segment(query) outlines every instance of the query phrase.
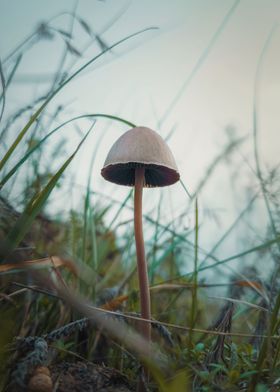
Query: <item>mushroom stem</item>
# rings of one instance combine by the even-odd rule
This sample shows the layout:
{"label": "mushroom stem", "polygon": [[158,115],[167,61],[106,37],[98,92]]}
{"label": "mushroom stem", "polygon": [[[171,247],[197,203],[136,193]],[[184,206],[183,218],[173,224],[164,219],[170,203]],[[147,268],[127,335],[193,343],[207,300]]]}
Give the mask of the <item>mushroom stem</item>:
{"label": "mushroom stem", "polygon": [[[141,314],[142,318],[150,320],[151,316],[150,304],[149,283],[148,278],[147,265],[145,255],[145,251],[143,235],[142,220],[142,198],[143,188],[145,176],[145,167],[136,167],[135,172],[135,184],[134,207],[134,222],[135,238],[137,258],[137,265],[139,282]],[[147,339],[150,343],[151,337],[151,324],[146,322],[141,324],[141,330],[143,337]]]}

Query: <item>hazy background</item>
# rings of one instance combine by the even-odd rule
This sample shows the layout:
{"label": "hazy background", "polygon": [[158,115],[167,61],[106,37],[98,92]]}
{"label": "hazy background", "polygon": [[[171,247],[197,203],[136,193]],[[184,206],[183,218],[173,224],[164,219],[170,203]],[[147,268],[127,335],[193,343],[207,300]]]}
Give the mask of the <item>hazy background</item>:
{"label": "hazy background", "polygon": [[[199,185],[200,245],[208,251],[223,234],[258,190],[258,181],[256,177],[252,140],[254,84],[258,62],[265,43],[273,27],[276,26],[265,55],[259,79],[258,110],[258,143],[262,168],[266,172],[276,166],[279,160],[280,44],[280,30],[276,25],[280,18],[280,0],[247,0],[236,2],[229,0],[161,0],[123,1],[119,0],[89,1],[0,0],[0,57],[6,68],[5,58],[42,22],[51,20],[55,35],[54,39],[46,40],[26,51],[7,98],[6,117],[16,109],[27,104],[47,87],[58,68],[65,45],[63,38],[56,30],[68,28],[71,22],[67,12],[75,11],[109,46],[127,35],[154,25],[159,29],[148,31],[120,45],[86,70],[58,94],[52,105],[60,103],[65,107],[58,124],[76,115],[90,113],[106,113],[120,116],[136,124],[152,127],[166,137],[176,159],[183,182],[192,195]],[[88,178],[91,156],[96,155],[91,184],[91,189],[122,201],[129,189],[106,183],[100,175],[100,170],[111,145],[128,127],[99,119],[88,141],[71,166],[67,180],[71,191],[53,193],[56,205],[67,210],[82,202]],[[156,216],[159,199],[163,204],[160,214],[162,222],[171,222],[184,213],[180,223],[182,229],[193,229],[193,206],[180,183],[171,187],[145,191],[144,210],[152,216]],[[225,258],[263,240],[267,229],[267,217],[261,198],[254,203],[254,212],[245,217],[216,252],[217,256]],[[100,52],[100,45],[96,43],[83,52],[90,38],[80,25],[75,23],[71,43],[83,55],[68,57],[67,62],[73,71]],[[73,126],[53,137],[53,143],[63,136],[65,154],[70,154],[82,136]],[[208,171],[216,158],[234,138],[244,138],[235,149],[212,170]],[[85,133],[90,124],[88,120],[79,122],[79,129]],[[15,188],[12,196],[15,201],[20,191]],[[131,211],[119,219],[131,219]],[[40,163],[49,166],[49,156]],[[221,26],[231,8],[228,20]]]}

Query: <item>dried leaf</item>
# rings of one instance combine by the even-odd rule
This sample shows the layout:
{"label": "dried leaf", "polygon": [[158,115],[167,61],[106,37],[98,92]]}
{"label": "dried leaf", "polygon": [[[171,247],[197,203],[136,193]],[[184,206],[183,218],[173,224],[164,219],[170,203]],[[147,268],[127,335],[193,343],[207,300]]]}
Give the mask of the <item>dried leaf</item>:
{"label": "dried leaf", "polygon": [[107,302],[100,307],[103,309],[112,311],[118,309],[123,302],[128,300],[128,295],[122,295],[113,299],[108,302]]}
{"label": "dried leaf", "polygon": [[0,264],[0,274],[2,274],[10,272],[17,272],[20,270],[24,270],[27,268],[35,268],[39,267],[40,268],[61,267],[61,266],[65,267],[69,270],[76,276],[78,275],[78,270],[76,266],[73,261],[60,258],[61,257],[54,256],[52,257],[44,258],[32,260],[28,260],[23,262],[18,263],[14,263]]}

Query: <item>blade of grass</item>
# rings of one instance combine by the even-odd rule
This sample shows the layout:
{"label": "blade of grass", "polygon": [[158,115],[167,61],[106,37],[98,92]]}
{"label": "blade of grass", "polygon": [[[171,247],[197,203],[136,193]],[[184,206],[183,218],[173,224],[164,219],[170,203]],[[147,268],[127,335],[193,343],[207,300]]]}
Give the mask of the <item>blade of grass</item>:
{"label": "blade of grass", "polygon": [[[185,237],[188,236],[192,233],[189,230],[186,235],[183,235],[178,233],[171,228],[171,223],[163,224],[159,222],[157,222],[158,227],[162,229],[163,233],[166,232],[170,233],[170,234],[183,242],[187,243],[189,246],[194,247],[194,244]],[[104,198],[108,199],[112,203],[118,204],[120,205],[120,209],[118,210],[118,214],[120,213],[124,205],[127,209],[132,209],[132,207],[126,204],[129,199],[129,194],[127,197],[124,202],[119,202],[121,201],[115,199],[107,194],[105,194],[102,192],[94,191],[93,193],[103,197]],[[209,254],[209,251],[207,251],[200,246],[198,248],[201,253],[206,256],[207,254],[209,258],[210,258],[215,261],[219,261],[219,259],[213,255]],[[144,214],[143,217],[146,221],[154,225],[156,224],[156,221],[146,214]],[[114,217],[109,226],[110,228],[114,222],[115,218],[116,217]],[[180,242],[176,243],[178,245],[179,243]],[[170,280],[172,281],[174,278]],[[81,185],[78,186],[82,187]]]}
{"label": "blade of grass", "polygon": [[[198,267],[198,272],[200,272],[213,268],[218,267],[229,262],[230,261],[234,260],[252,253],[267,249],[271,247],[273,245],[280,242],[280,236],[277,237],[260,245],[259,245],[249,249],[242,252],[229,257],[222,260],[220,260],[215,263],[202,267]],[[188,272],[188,273],[180,275],[171,279],[165,280],[160,283],[166,283],[184,278],[185,277],[193,275],[194,272]]]}
{"label": "blade of grass", "polygon": [[247,306],[257,310],[265,312],[269,312],[269,310],[268,309],[256,304],[246,301],[234,298],[225,297],[219,296],[208,296],[208,298],[220,300],[227,301],[234,303],[235,303]]}
{"label": "blade of grass", "polygon": [[195,324],[197,313],[197,294],[198,272],[197,268],[198,264],[198,234],[199,230],[198,213],[198,201],[196,197],[195,202],[195,232],[194,253],[194,267],[193,280],[192,297],[191,318],[190,328],[191,327],[189,334],[189,346],[191,349],[192,337],[192,330],[195,326]]}
{"label": "blade of grass", "polygon": [[[5,88],[6,86],[6,91],[11,82],[17,69],[22,57],[22,55],[19,55],[16,60],[14,65],[10,73],[7,78]],[[4,96],[4,93],[3,91],[0,97],[0,103]]]}
{"label": "blade of grass", "polygon": [[1,59],[0,61],[0,77],[2,88],[2,93],[0,101],[1,103],[1,99],[3,101],[0,113],[0,124],[2,119],[5,107],[6,97],[6,84],[4,75],[2,65]]}
{"label": "blade of grass", "polygon": [[112,228],[113,223],[116,221],[119,215],[123,209],[126,205],[129,200],[131,199],[133,192],[133,190],[130,190],[128,193],[128,194],[124,200],[121,204],[119,208],[109,224],[108,225],[107,230],[108,232],[113,229]]}
{"label": "blade of grass", "polygon": [[[84,262],[86,259],[87,240],[88,236],[88,217],[90,221],[92,223],[91,228],[94,227],[94,233],[91,231],[91,235],[93,242],[93,246],[94,252],[96,249],[96,238],[94,239],[95,235],[95,222],[92,222],[91,219],[96,220],[91,210],[91,198],[92,194],[90,186],[92,178],[94,162],[95,162],[95,157],[100,143],[105,133],[104,132],[99,139],[96,144],[95,149],[93,152],[91,160],[89,167],[89,172],[87,184],[85,200],[84,205],[84,214],[82,234],[82,252],[81,257]],[[93,260],[94,270],[96,271],[97,264],[94,264],[98,257],[94,257]],[[89,210],[91,215],[89,218]]]}
{"label": "blade of grass", "polygon": [[0,249],[0,253],[1,257],[5,257],[11,253],[18,245],[30,228],[32,223],[36,217],[40,212],[48,198],[58,181],[77,153],[91,131],[94,125],[93,124],[75,150],[56,173],[49,181],[44,189],[40,193],[35,195],[27,205],[25,209],[22,214],[13,227],[7,236],[4,243]]}
{"label": "blade of grass", "polygon": [[[122,7],[118,11],[99,31],[99,37],[101,36],[113,26],[123,15],[127,10],[129,7],[129,2]],[[62,16],[69,15],[80,23],[82,19],[80,16],[76,15],[71,12],[71,13],[64,11],[49,20],[49,23],[53,21],[57,18]],[[85,45],[81,50],[82,55],[86,54],[85,53],[93,43],[97,41],[96,36],[98,35],[93,32],[94,35],[94,39],[90,38],[89,42],[85,44]],[[76,64],[79,58],[75,57],[65,72],[66,75],[68,75]]]}
{"label": "blade of grass", "polygon": [[267,355],[267,353],[268,349],[270,353],[269,347],[271,346],[271,342],[273,338],[273,335],[275,324],[277,321],[278,312],[280,305],[280,295],[278,295],[277,298],[276,302],[270,321],[270,325],[268,329],[268,334],[267,338],[263,342],[260,350],[255,368],[256,374],[254,374],[251,380],[248,390],[248,392],[253,392],[256,390],[256,386],[258,382],[260,374],[262,373],[263,365]]}
{"label": "blade of grass", "polygon": [[[265,204],[268,214],[271,226],[274,236],[278,235],[267,194],[267,193],[261,170],[260,160],[258,148],[258,101],[260,77],[262,69],[264,59],[273,37],[275,33],[279,26],[279,24],[275,23],[272,28],[267,38],[263,47],[258,61],[254,84],[253,118],[253,134],[254,152],[257,176],[259,180]],[[271,345],[270,339],[263,341],[258,358],[255,370],[258,372],[253,376],[250,384],[249,391],[253,391],[258,383],[259,375],[268,350]],[[271,318],[270,323],[269,333],[272,334],[274,326],[273,324],[278,315],[279,310],[280,306],[280,294],[278,294]],[[277,242],[278,250],[280,250],[280,244]],[[273,275],[277,276],[276,271]],[[278,270],[279,272],[279,265]]]}
{"label": "blade of grass", "polygon": [[223,19],[221,23],[216,31],[211,38],[208,44],[198,59],[193,68],[190,74],[180,89],[175,96],[162,117],[159,122],[161,126],[172,111],[190,83],[198,71],[202,66],[206,60],[213,47],[229,21],[240,2],[240,0],[236,0]]}
{"label": "blade of grass", "polygon": [[255,252],[267,249],[271,247],[272,245],[277,244],[280,242],[280,236],[278,236],[273,239],[257,246],[227,258],[219,261],[210,265],[203,267],[198,269],[199,272],[222,265],[230,261],[235,260],[239,258]]}
{"label": "blade of grass", "polygon": [[[229,227],[223,234],[221,237],[213,247],[209,253],[209,255],[213,254],[218,248],[222,243],[228,236],[236,226],[237,224],[243,217],[250,208],[257,198],[259,194],[259,192],[257,192],[251,199],[244,209],[241,212],[234,221]],[[209,257],[208,254],[203,260],[200,265],[199,267],[201,267],[205,264]]]}
{"label": "blade of grass", "polygon": [[93,261],[92,263],[94,271],[97,271],[98,267],[98,254],[97,241],[96,224],[94,215],[94,211],[91,207],[89,216],[90,220],[90,229],[92,241],[92,247],[93,251],[92,260]]}
{"label": "blade of grass", "polygon": [[5,63],[10,59],[22,48],[33,39],[35,38],[38,33],[38,30],[37,30],[35,31],[34,31],[28,36],[12,51],[3,61],[3,63]]}
{"label": "blade of grass", "polygon": [[0,139],[3,144],[7,150],[7,148],[5,145],[5,136],[9,130],[11,126],[15,124],[15,123],[23,114],[27,114],[28,111],[29,113],[34,110],[32,109],[46,99],[45,98],[45,96],[42,96],[25,106],[20,108],[18,111],[10,116],[9,117],[5,125],[1,131]]}
{"label": "blade of grass", "polygon": [[[111,125],[111,121],[103,130],[95,146],[92,156],[90,164],[87,184],[85,201],[84,210],[84,225],[83,230],[82,253],[82,259],[85,259],[86,247],[87,236],[88,232],[87,227],[88,229],[88,212],[90,205],[90,199],[93,195],[92,186],[91,187],[92,181],[93,169],[95,161],[96,156],[101,142],[105,135],[108,129]],[[95,250],[96,238],[94,239],[96,236],[93,231],[95,228],[95,222],[90,221],[91,223],[91,235],[90,237],[93,241],[92,245]],[[94,269],[96,270],[98,264],[97,261],[97,254],[92,258],[94,258],[95,262],[94,261],[95,265]],[[126,124],[133,128],[136,126],[132,123],[124,120]],[[92,219],[95,219],[95,215],[91,210]],[[110,224],[106,230],[110,231]],[[97,248],[96,251],[97,252]]]}
{"label": "blade of grass", "polygon": [[33,153],[50,137],[60,129],[66,125],[74,121],[85,118],[106,118],[112,120],[118,121],[134,128],[134,124],[126,120],[116,116],[99,113],[100,114],[93,114],[81,115],[70,119],[64,122],[57,127],[49,133],[43,138],[33,147],[27,151],[27,152],[19,161],[4,177],[0,182],[0,190],[5,184],[28,158]]}
{"label": "blade of grass", "polygon": [[[64,68],[64,64],[65,64],[68,52],[68,49],[66,45],[64,47],[64,51],[59,62],[59,64],[55,73],[54,78],[52,84],[51,90],[53,90],[55,87],[56,83],[57,83],[61,73],[61,70],[65,69]],[[71,13],[72,19],[71,17],[69,28],[69,35],[72,36],[74,27],[74,23],[77,17],[76,13],[78,4],[78,1],[75,1],[75,3],[73,7],[73,11]]]}
{"label": "blade of grass", "polygon": [[192,196],[189,192],[187,188],[182,180],[183,179],[180,179],[180,183],[182,186],[184,190],[190,199],[192,200],[194,196]]}
{"label": "blade of grass", "polygon": [[199,194],[207,182],[221,162],[226,158],[230,157],[231,154],[247,139],[247,136],[232,140],[228,143],[226,145],[221,153],[220,153],[216,156],[208,167],[203,177],[200,181],[194,193],[195,194]]}
{"label": "blade of grass", "polygon": [[[270,221],[271,227],[273,231],[274,236],[277,236],[277,231],[270,206],[261,169],[259,153],[258,148],[258,96],[260,77],[264,59],[273,37],[275,33],[279,26],[278,23],[275,23],[266,40],[259,58],[257,69],[255,77],[254,88],[253,116],[253,132],[254,152],[257,176],[259,180],[262,191],[263,196]],[[277,248],[280,250],[280,243]]]}
{"label": "blade of grass", "polygon": [[134,33],[129,35],[113,44],[109,47],[97,55],[87,62],[76,71],[63,82],[50,94],[39,108],[38,108],[24,127],[20,132],[8,150],[3,158],[0,162],[0,170],[2,170],[4,166],[26,133],[52,99],[71,81],[86,68],[110,50],[120,45],[126,41],[143,33],[152,30],[156,29],[156,27],[148,27],[150,28],[143,29]]}
{"label": "blade of grass", "polygon": [[158,226],[159,221],[162,203],[162,199],[163,195],[161,191],[160,196],[160,198],[158,203],[157,214],[155,222],[155,230],[153,238],[152,254],[152,258],[150,272],[150,284],[153,284],[154,280],[154,276],[155,268],[153,267],[156,263],[156,258],[158,243],[159,225]]}
{"label": "blade of grass", "polygon": [[178,239],[174,239],[174,241],[166,248],[162,254],[153,264],[154,265],[149,265],[149,275],[153,274],[154,272],[160,265],[173,251],[176,247],[180,244],[181,240],[177,238]]}
{"label": "blade of grass", "polygon": [[[121,313],[117,311],[113,311],[105,309],[101,307],[97,307],[86,304],[88,308],[98,312],[98,313],[102,313],[115,316],[117,318],[122,318],[129,319],[137,321],[148,322],[155,325],[162,325],[168,328],[181,330],[187,332],[190,330],[190,327],[169,323],[156,320],[149,320],[143,319],[138,316],[134,314]],[[266,339],[269,337],[267,335],[257,334],[244,333],[232,332],[224,332],[216,330],[198,328],[194,328],[193,331],[197,333],[200,333],[217,336],[228,336],[244,338],[249,338],[256,337]],[[12,284],[19,287],[23,287],[27,289],[47,295],[51,296],[58,299],[64,298],[55,291],[45,290],[40,287],[36,286],[31,286],[17,282],[12,282]],[[271,336],[272,339],[280,341],[280,334]]]}
{"label": "blade of grass", "polygon": [[62,285],[59,286],[52,284],[57,292],[64,300],[70,306],[78,312],[88,318],[102,329],[106,333],[111,337],[116,339],[120,342],[132,352],[137,355],[144,364],[148,367],[152,374],[157,373],[162,374],[162,378],[164,373],[160,370],[160,365],[168,366],[168,362],[163,360],[159,355],[159,352],[156,346],[152,347],[147,342],[140,334],[136,333],[133,329],[121,322],[118,318],[106,317],[106,313],[115,314],[112,312],[103,310],[100,313],[100,309],[89,305],[87,300],[80,297],[78,293],[75,293],[62,287]]}

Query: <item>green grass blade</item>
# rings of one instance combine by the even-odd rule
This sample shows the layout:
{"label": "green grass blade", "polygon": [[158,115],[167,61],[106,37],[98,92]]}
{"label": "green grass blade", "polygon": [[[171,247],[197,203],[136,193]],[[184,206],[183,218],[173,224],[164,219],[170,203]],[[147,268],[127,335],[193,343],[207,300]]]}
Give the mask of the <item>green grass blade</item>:
{"label": "green grass blade", "polygon": [[[11,82],[17,69],[22,58],[22,55],[19,55],[16,60],[14,65],[10,73],[7,78],[5,88],[6,86],[6,91]],[[0,97],[0,103],[4,96],[4,93],[3,91]]]}
{"label": "green grass blade", "polygon": [[1,246],[0,253],[1,256],[4,257],[11,253],[15,249],[26,234],[30,228],[31,224],[42,209],[55,186],[60,178],[75,156],[86,139],[90,132],[94,124],[93,124],[82,140],[79,144],[76,149],[56,173],[50,180],[46,186],[40,193],[35,195],[27,205],[24,211],[11,230],[5,239],[5,243]]}
{"label": "green grass blade", "polygon": [[37,31],[33,32],[28,36],[14,49],[13,50],[3,61],[4,64],[9,60],[21,49],[28,43],[37,35]]}
{"label": "green grass blade", "polygon": [[198,268],[197,270],[198,262],[198,234],[199,230],[198,213],[198,202],[196,197],[195,202],[195,232],[194,253],[194,267],[193,280],[192,297],[191,318],[190,328],[189,335],[189,346],[191,350],[192,336],[193,329],[195,326],[196,317],[197,311],[197,292],[198,272]]}
{"label": "green grass blade", "polygon": [[122,203],[121,204],[119,208],[109,224],[108,225],[107,231],[109,232],[111,230],[114,223],[117,219],[119,215],[123,209],[126,205],[127,203],[131,198],[133,194],[133,190],[131,189],[128,193],[126,197]]}
{"label": "green grass blade", "polygon": [[0,113],[0,124],[2,119],[5,107],[6,95],[6,84],[4,75],[2,65],[1,59],[0,61],[0,79],[2,87],[2,93],[0,101],[1,103],[1,99],[3,101]]}
{"label": "green grass blade", "polygon": [[230,19],[240,2],[240,0],[236,0],[228,12],[225,16],[218,28],[211,38],[208,44],[195,64],[194,67],[182,86],[172,101],[162,117],[159,122],[161,126],[175,106],[190,83],[193,78],[204,63],[215,44],[221,34],[225,28]]}
{"label": "green grass blade", "polygon": [[210,265],[200,268],[198,268],[198,272],[199,272],[222,265],[230,261],[235,260],[241,257],[248,255],[248,254],[263,250],[268,248],[275,244],[279,244],[280,240],[280,236],[278,236],[273,239],[255,247],[254,247],[242,252],[227,258],[219,261]]}
{"label": "green grass blade", "polygon": [[71,81],[86,68],[102,56],[114,48],[120,45],[126,41],[130,39],[147,31],[152,30],[157,28],[155,27],[151,27],[149,28],[143,29],[124,38],[116,42],[94,57],[86,63],[76,71],[55,89],[44,102],[31,117],[30,119],[24,127],[20,132],[11,146],[8,150],[3,158],[0,162],[0,170],[2,170],[4,166],[26,133],[36,120],[48,104],[58,93],[61,90]]}
{"label": "green grass blade", "polygon": [[252,206],[255,201],[259,195],[258,191],[251,199],[244,209],[241,212],[229,227],[223,234],[221,237],[212,248],[210,251],[203,260],[200,265],[201,268],[206,262],[209,258],[209,255],[212,255],[219,247],[232,231],[244,216]]}
{"label": "green grass blade", "polygon": [[[254,152],[256,168],[256,172],[260,183],[265,204],[268,214],[271,226],[274,236],[277,236],[277,231],[266,190],[265,184],[262,173],[258,148],[258,94],[260,77],[263,63],[265,56],[270,45],[272,39],[276,31],[279,26],[278,23],[275,23],[268,36],[263,47],[259,58],[255,77],[254,86],[254,91],[253,114],[253,134]],[[280,250],[280,245],[278,245],[278,249]]]}
{"label": "green grass blade", "polygon": [[[88,220],[89,216],[88,212],[90,209],[90,198],[92,193],[90,188],[93,170],[95,159],[99,144],[105,134],[105,130],[96,145],[95,149],[93,153],[89,168],[89,173],[87,185],[85,201],[84,206],[84,222],[82,238],[82,260],[86,259],[87,238],[88,236]],[[99,114],[99,117],[105,117],[116,120],[120,121],[133,128],[136,126],[132,123],[118,117],[110,115]],[[92,240],[95,235],[95,222],[90,221],[92,222],[91,226],[92,236]],[[93,243],[94,250],[96,247],[96,237]],[[95,217],[92,212],[92,218],[94,221]],[[94,259],[97,260],[97,256],[94,256]],[[97,262],[96,265],[97,267]]]}
{"label": "green grass blade", "polygon": [[184,190],[188,196],[192,201],[193,197],[190,193],[182,180],[180,178],[180,182]]}
{"label": "green grass blade", "polygon": [[[222,260],[216,261],[218,262],[203,267],[199,266],[198,267],[197,271],[198,273],[212,268],[218,267],[229,262],[252,253],[264,250],[269,248],[273,245],[279,243],[280,243],[280,236],[278,236],[273,239],[257,246],[237,254],[229,257]],[[175,278],[162,281],[161,283],[166,283],[168,282],[177,280],[194,274],[194,270],[193,272],[189,272],[176,277]],[[209,256],[216,259],[213,255]]]}
{"label": "green grass blade", "polygon": [[149,275],[153,275],[155,272],[155,271],[160,265],[173,251],[181,242],[182,241],[178,238],[175,238],[173,242],[167,247],[163,253],[153,264],[149,266]]}
{"label": "green grass blade", "polygon": [[161,191],[160,196],[160,198],[158,203],[157,214],[155,224],[155,229],[153,238],[152,255],[151,265],[150,272],[150,284],[153,284],[154,280],[154,273],[155,269],[152,267],[155,265],[156,261],[157,249],[159,237],[159,222],[161,210],[162,203],[162,199],[163,195]]}
{"label": "green grass blade", "polygon": [[131,127],[135,127],[136,126],[132,123],[124,119],[117,116],[110,115],[99,113],[101,114],[95,114],[81,115],[70,119],[64,122],[57,127],[49,133],[36,144],[35,146],[28,150],[28,151],[19,161],[4,177],[0,182],[0,190],[5,184],[16,172],[24,162],[28,159],[30,155],[36,151],[45,141],[60,129],[66,125],[74,121],[85,118],[106,118],[112,120],[118,121],[122,123]]}
{"label": "green grass blade", "polygon": [[93,209],[90,209],[89,215],[90,219],[90,227],[92,246],[93,251],[92,260],[92,266],[95,272],[96,271],[97,271],[99,265],[98,254],[97,239],[96,224],[95,220],[94,211]]}

